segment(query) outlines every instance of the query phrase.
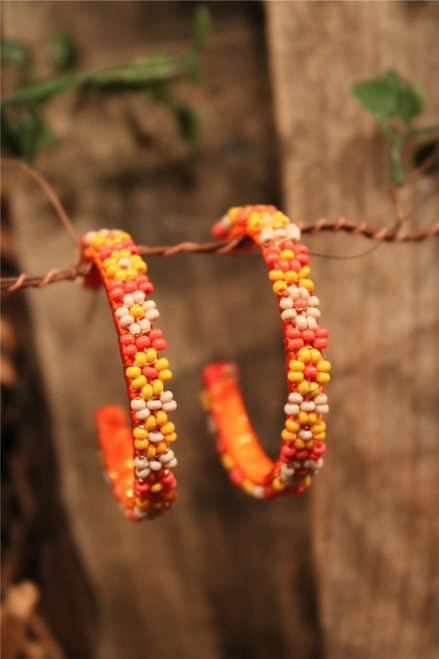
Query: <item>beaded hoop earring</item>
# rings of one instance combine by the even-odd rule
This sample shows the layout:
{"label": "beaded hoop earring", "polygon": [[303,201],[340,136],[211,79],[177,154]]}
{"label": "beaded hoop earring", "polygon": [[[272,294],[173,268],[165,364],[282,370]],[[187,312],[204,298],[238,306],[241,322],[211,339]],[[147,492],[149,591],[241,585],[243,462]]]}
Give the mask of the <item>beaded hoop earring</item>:
{"label": "beaded hoop earring", "polygon": [[326,426],[322,419],[329,409],[324,387],[329,380],[330,363],[322,358],[321,350],[327,347],[328,330],[319,326],[319,300],[313,293],[314,285],[310,278],[308,247],[299,243],[301,230],[273,206],[257,205],[231,209],[213,228],[214,236],[229,239],[246,235],[259,245],[269,270],[269,278],[276,296],[281,316],[285,348],[288,389],[288,398],[284,409],[287,417],[281,435],[283,441],[278,458],[274,463],[262,449],[248,419],[238,386],[238,371],[235,364],[220,362],[210,364],[203,370],[203,380],[206,392],[206,406],[211,415],[217,438],[217,450],[232,482],[256,498],[273,498],[281,494],[301,494],[311,483],[311,478],[323,465],[322,455],[326,448],[324,443]]}
{"label": "beaded hoop earring", "polygon": [[178,463],[169,445],[177,439],[173,423],[168,421],[167,413],[177,408],[171,390],[164,391],[164,383],[172,377],[167,358],[158,358],[158,353],[167,347],[161,330],[151,325],[160,317],[155,302],[148,298],[154,288],[146,274],[147,266],[138,253],[138,249],[128,234],[121,231],[104,229],[98,232],[88,232],[81,241],[84,262],[93,262],[96,267],[86,276],[85,286],[97,286],[102,282],[106,290],[118,338],[130,405],[131,429],[127,424],[123,409],[118,406],[102,407],[96,414],[98,438],[115,497],[124,505],[126,517],[133,522],[167,513],[176,496],[176,480],[171,470]]}

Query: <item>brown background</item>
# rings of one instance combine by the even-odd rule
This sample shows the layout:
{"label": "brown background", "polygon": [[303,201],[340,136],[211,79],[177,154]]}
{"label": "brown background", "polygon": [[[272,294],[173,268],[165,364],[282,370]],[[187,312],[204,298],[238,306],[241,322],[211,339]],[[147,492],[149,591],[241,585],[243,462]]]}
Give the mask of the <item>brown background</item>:
{"label": "brown background", "polygon": [[[220,357],[239,360],[248,409],[267,449],[276,452],[284,397],[281,334],[263,264],[252,257],[181,256],[148,260],[174,375],[173,388],[177,400],[179,503],[169,518],[150,524],[130,526],[118,512],[102,479],[94,443],[93,411],[96,405],[124,400],[116,347],[103,294],[95,296],[68,282],[29,293],[36,338],[52,415],[65,502],[79,550],[97,596],[96,657],[115,657],[368,657],[390,659],[439,656],[435,630],[437,490],[437,244],[385,246],[360,259],[342,261],[314,257],[312,266],[323,317],[332,332],[328,356],[334,364],[326,466],[309,493],[297,500],[254,502],[230,486],[219,465],[198,404],[200,370],[207,361]],[[394,211],[387,193],[387,151],[372,122],[349,93],[350,83],[392,67],[426,87],[430,121],[437,117],[439,57],[436,41],[439,5],[429,2],[267,2],[211,3],[214,30],[205,59],[201,86],[182,85],[181,93],[199,113],[203,135],[195,148],[183,144],[169,115],[142,96],[106,100],[66,96],[51,104],[48,114],[63,146],[39,159],[37,166],[57,189],[79,233],[104,226],[125,228],[140,242],[153,245],[209,238],[209,227],[231,205],[264,202],[279,204],[296,220],[312,221],[322,215],[392,225]],[[110,66],[163,47],[177,52],[187,45],[194,6],[192,2],[18,2],[3,4],[4,33],[39,47],[55,29],[68,28],[80,44],[82,68]],[[72,246],[39,192],[25,181],[8,177],[22,268],[33,275],[72,262]],[[307,239],[312,252],[341,255],[357,254],[371,246],[363,238],[321,236]],[[437,202],[431,196],[405,228],[427,227],[437,214]],[[427,176],[401,198],[408,211],[435,187]],[[133,114],[148,138],[140,144],[128,125]]]}

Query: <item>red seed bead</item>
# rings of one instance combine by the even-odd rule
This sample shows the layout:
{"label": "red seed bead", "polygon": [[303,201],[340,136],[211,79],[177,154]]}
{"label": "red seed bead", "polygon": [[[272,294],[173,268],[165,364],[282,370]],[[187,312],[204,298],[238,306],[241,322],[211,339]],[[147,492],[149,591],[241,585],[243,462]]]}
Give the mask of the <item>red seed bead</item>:
{"label": "red seed bead", "polygon": [[304,347],[305,344],[303,338],[298,338],[300,339],[288,339],[288,343],[287,346],[288,350],[298,350],[303,347]]}
{"label": "red seed bead", "polygon": [[240,485],[243,481],[244,480],[244,476],[240,469],[236,468],[232,468],[229,472],[229,477],[232,482],[236,485]]}
{"label": "red seed bead", "polygon": [[124,346],[122,351],[125,356],[130,357],[134,357],[137,351],[137,348],[135,344],[132,344]]}
{"label": "red seed bead", "polygon": [[301,268],[302,267],[300,262],[297,258],[290,260],[290,267],[292,271],[298,272]]}
{"label": "red seed bead", "polygon": [[309,457],[309,453],[307,450],[303,450],[301,451],[296,453],[296,459],[301,460],[307,459]]}
{"label": "red seed bead", "polygon": [[123,285],[120,280],[113,279],[109,281],[109,285],[110,289],[117,288],[121,287]]}
{"label": "red seed bead", "polygon": [[266,255],[266,260],[267,264],[270,268],[274,268],[278,270],[279,262],[278,254],[271,252]]}
{"label": "red seed bead", "polygon": [[286,330],[286,333],[287,337],[294,339],[301,338],[301,331],[297,328],[293,326],[288,326]]}
{"label": "red seed bead", "polygon": [[294,300],[294,307],[298,309],[304,309],[308,308],[308,302],[302,298],[297,298],[299,299]]}
{"label": "red seed bead", "polygon": [[143,375],[149,379],[153,379],[157,378],[158,374],[158,372],[156,368],[149,366],[144,366],[142,370]]}
{"label": "red seed bead", "polygon": [[226,451],[227,447],[225,443],[219,435],[216,441],[216,450],[220,455]]}
{"label": "red seed bead", "polygon": [[311,344],[315,337],[315,332],[312,330],[308,329],[302,331],[301,335],[304,341]]}
{"label": "red seed bead", "polygon": [[306,245],[302,244],[297,244],[295,247],[296,253],[308,253],[308,248]]}
{"label": "red seed bead", "polygon": [[299,476],[304,476],[308,473],[306,468],[301,468],[296,471],[296,475]]}
{"label": "red seed bead", "polygon": [[124,285],[125,293],[130,294],[134,293],[137,289],[138,290],[136,282],[133,280],[128,280],[124,282]]}
{"label": "red seed bead", "polygon": [[119,337],[119,342],[123,345],[128,345],[133,344],[135,343],[135,339],[133,335],[129,333],[128,333]]}
{"label": "red seed bead", "polygon": [[323,454],[326,450],[326,445],[321,441],[315,440],[312,452],[316,455],[319,456]]}
{"label": "red seed bead", "polygon": [[146,482],[136,481],[135,481],[133,490],[136,497],[142,497],[147,493],[149,492],[150,488],[150,484]]}
{"label": "red seed bead", "polygon": [[112,249],[110,247],[106,246],[103,246],[98,249],[99,256],[103,262],[105,259],[110,257],[112,253]]}
{"label": "red seed bead", "polygon": [[142,351],[147,348],[151,346],[151,342],[150,338],[146,335],[141,335],[137,337],[136,336],[135,343],[139,351]]}
{"label": "red seed bead", "polygon": [[138,289],[143,292],[147,295],[151,294],[153,290],[153,286],[151,282],[147,281],[149,282],[143,282],[139,284]]}
{"label": "red seed bead", "polygon": [[326,328],[318,328],[315,332],[316,336],[320,338],[321,337],[325,338],[329,336],[329,330]]}
{"label": "red seed bead", "polygon": [[314,339],[314,347],[318,349],[324,349],[327,347],[328,343],[327,339],[325,338],[320,338],[318,337]]}
{"label": "red seed bead", "polygon": [[282,446],[281,451],[281,455],[282,457],[285,462],[289,462],[291,458],[295,456],[296,454],[296,450],[290,443],[286,443]]}
{"label": "red seed bead", "polygon": [[157,328],[155,329],[150,330],[149,335],[149,336],[151,340],[152,341],[159,338],[162,338],[163,334],[162,330],[161,330]]}
{"label": "red seed bead", "polygon": [[167,343],[165,339],[159,338],[158,339],[154,339],[152,342],[152,347],[157,351],[163,350],[167,348]]}
{"label": "red seed bead", "polygon": [[272,485],[266,485],[264,489],[264,495],[266,499],[272,499],[274,498],[276,494],[274,490],[271,486]]}
{"label": "red seed bead", "polygon": [[299,253],[297,256],[297,259],[303,266],[308,264],[309,262],[309,257],[307,254],[303,253]]}
{"label": "red seed bead", "polygon": [[285,259],[281,259],[283,260],[279,260],[278,267],[278,269],[282,270],[283,272],[287,272],[290,268],[289,261]]}
{"label": "red seed bead", "polygon": [[176,482],[176,480],[172,472],[168,471],[169,472],[165,474],[162,480],[162,484],[166,487],[168,487],[172,485],[175,480]]}
{"label": "red seed bead", "polygon": [[111,300],[116,301],[114,302],[121,301],[123,298],[125,293],[123,288],[119,287],[115,287],[109,291],[109,296]]}
{"label": "red seed bead", "polygon": [[308,364],[307,367],[306,365],[303,372],[306,379],[313,380],[317,377],[318,373],[318,372],[317,368],[313,365]]}

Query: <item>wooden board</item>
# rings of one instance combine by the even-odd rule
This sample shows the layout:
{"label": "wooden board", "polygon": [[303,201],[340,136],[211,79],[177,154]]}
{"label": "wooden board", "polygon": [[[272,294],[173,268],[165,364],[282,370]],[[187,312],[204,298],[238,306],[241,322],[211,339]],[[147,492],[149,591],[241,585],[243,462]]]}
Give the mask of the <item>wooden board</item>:
{"label": "wooden board", "polygon": [[[322,303],[322,313],[331,331],[329,357],[333,363],[333,383],[328,387],[332,412],[328,418],[329,435],[326,467],[313,490],[313,544],[325,654],[328,658],[429,659],[439,656],[437,619],[438,571],[438,387],[438,259],[437,240],[418,245],[383,245],[371,254],[355,260],[314,259],[313,273]],[[391,226],[395,213],[385,187],[389,176],[388,149],[372,121],[348,91],[352,82],[377,75],[392,67],[427,89],[425,124],[437,121],[439,105],[438,83],[439,63],[438,32],[439,4],[428,2],[266,2],[266,6],[285,208],[297,220],[311,221],[323,216],[333,220],[342,215],[352,221]],[[400,195],[406,212],[420,205],[403,227],[405,231],[428,226],[438,217],[437,196],[431,196],[438,182],[426,177]],[[371,246],[362,239],[322,236],[312,241],[312,251],[345,256],[362,252]]]}

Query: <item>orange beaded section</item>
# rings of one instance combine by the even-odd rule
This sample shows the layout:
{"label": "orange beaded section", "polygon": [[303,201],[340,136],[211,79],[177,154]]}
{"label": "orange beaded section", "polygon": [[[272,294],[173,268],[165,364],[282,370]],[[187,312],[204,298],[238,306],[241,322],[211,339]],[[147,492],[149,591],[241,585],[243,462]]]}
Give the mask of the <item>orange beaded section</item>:
{"label": "orange beaded section", "polygon": [[228,239],[246,235],[258,244],[269,269],[269,276],[281,316],[285,348],[288,395],[285,407],[286,419],[281,435],[282,443],[278,458],[274,462],[265,454],[248,419],[238,386],[238,370],[235,364],[220,362],[210,364],[203,370],[203,380],[205,388],[204,403],[217,437],[217,450],[232,482],[256,498],[273,498],[281,494],[301,494],[311,483],[312,478],[323,464],[322,455],[326,448],[324,441],[326,428],[323,417],[329,410],[324,387],[329,380],[330,363],[322,358],[322,351],[327,345],[328,330],[319,326],[319,299],[313,294],[314,284],[309,278],[310,271],[307,246],[299,244],[300,234],[298,227],[290,223],[287,217],[273,206],[258,205],[232,209],[213,227],[214,236]]}
{"label": "orange beaded section", "polygon": [[123,409],[118,406],[108,406],[97,411],[96,418],[99,442],[102,448],[104,463],[116,498],[123,506],[126,516],[132,521],[154,518],[167,513],[176,497],[176,480],[172,470],[177,463],[171,444],[177,439],[174,425],[167,417],[177,407],[172,394],[165,386],[172,376],[167,359],[158,355],[167,345],[161,330],[153,326],[160,315],[154,301],[149,298],[154,288],[146,275],[147,265],[139,255],[137,247],[126,232],[105,229],[98,232],[90,232],[81,239],[84,265],[91,261],[95,267],[86,278],[85,286],[97,286],[102,282],[106,290],[117,333],[130,406],[131,428],[127,423]]}

